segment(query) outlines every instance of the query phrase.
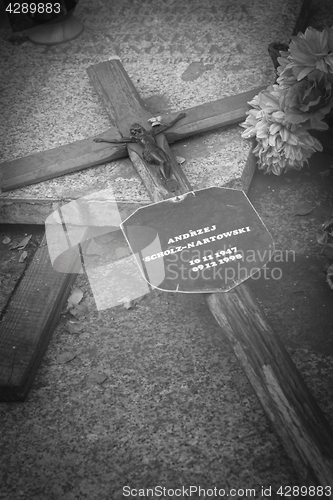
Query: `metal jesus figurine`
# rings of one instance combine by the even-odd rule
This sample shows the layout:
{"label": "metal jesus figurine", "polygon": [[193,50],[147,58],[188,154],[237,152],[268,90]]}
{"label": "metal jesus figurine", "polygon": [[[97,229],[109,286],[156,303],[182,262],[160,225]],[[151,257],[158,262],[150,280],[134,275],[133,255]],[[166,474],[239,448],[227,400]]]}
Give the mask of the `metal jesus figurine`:
{"label": "metal jesus figurine", "polygon": [[148,131],[141,125],[137,123],[132,124],[130,128],[130,137],[124,137],[121,139],[110,139],[110,140],[99,138],[94,139],[95,142],[120,143],[137,143],[143,148],[143,158],[149,163],[158,165],[161,174],[169,191],[175,191],[178,189],[177,184],[174,180],[170,179],[172,172],[172,164],[171,160],[164,150],[157,145],[155,137],[159,134],[170,128],[181,119],[187,115],[182,112],[169,124],[155,126]]}

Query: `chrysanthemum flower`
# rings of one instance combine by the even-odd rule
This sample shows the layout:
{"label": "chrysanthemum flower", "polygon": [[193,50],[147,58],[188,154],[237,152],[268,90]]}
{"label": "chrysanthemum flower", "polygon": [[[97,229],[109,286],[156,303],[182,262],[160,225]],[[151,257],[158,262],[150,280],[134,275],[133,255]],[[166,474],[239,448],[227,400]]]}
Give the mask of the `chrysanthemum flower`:
{"label": "chrysanthemum flower", "polygon": [[319,31],[309,26],[305,32],[292,37],[288,51],[281,53],[281,57],[277,59],[280,64],[278,71],[279,76],[277,80],[278,84],[285,87],[289,86],[296,82],[301,80],[314,70],[319,70],[325,73],[333,74],[333,29],[329,28]]}
{"label": "chrysanthemum flower", "polygon": [[290,87],[285,90],[285,111],[286,121],[296,124],[303,123],[303,127],[308,129],[325,130],[329,127],[323,120],[326,114],[330,113],[332,106],[332,87],[331,83],[327,78],[325,74],[319,70],[315,70],[308,74],[306,78]]}
{"label": "chrysanthemum flower", "polygon": [[277,134],[268,138],[257,140],[257,145],[252,151],[258,158],[258,168],[265,171],[265,173],[272,173],[280,176],[282,172],[291,169],[295,169],[299,170],[315,151],[322,151],[322,146],[319,141],[311,136],[309,132],[298,126],[289,136],[287,141],[283,141]]}
{"label": "chrysanthemum flower", "polygon": [[287,120],[285,99],[286,95],[286,90],[281,88],[277,85],[272,85],[267,90],[258,94],[250,103],[254,107],[248,113],[246,120],[241,126],[247,129],[242,133],[242,137],[246,139],[253,137],[257,139],[257,144],[253,151],[258,158],[258,167],[268,173],[272,172],[279,176],[284,170],[291,169],[300,169],[312,154],[313,152],[323,150],[319,141],[311,136],[307,130],[303,128],[301,123],[291,123]]}
{"label": "chrysanthemum flower", "polygon": [[308,129],[325,130],[329,127],[324,120],[325,116],[332,110],[333,104],[332,90],[333,86],[333,28],[324,30],[320,32],[310,27],[304,33],[292,38],[288,51],[282,52],[278,59],[279,63],[277,84],[270,87],[256,96],[249,104],[254,108],[249,111],[245,122],[241,125],[246,129],[242,134],[243,138],[256,137],[257,144],[253,151],[258,158],[259,168],[279,175],[283,171],[291,168],[299,170],[315,151],[322,151],[322,147],[319,141],[310,135]]}

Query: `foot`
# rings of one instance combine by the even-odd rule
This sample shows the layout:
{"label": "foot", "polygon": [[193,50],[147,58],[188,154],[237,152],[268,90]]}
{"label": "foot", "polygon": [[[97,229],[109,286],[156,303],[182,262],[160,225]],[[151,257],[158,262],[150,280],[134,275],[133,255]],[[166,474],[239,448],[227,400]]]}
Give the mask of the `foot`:
{"label": "foot", "polygon": [[177,182],[173,179],[168,179],[164,181],[167,189],[172,192],[176,192],[179,188]]}

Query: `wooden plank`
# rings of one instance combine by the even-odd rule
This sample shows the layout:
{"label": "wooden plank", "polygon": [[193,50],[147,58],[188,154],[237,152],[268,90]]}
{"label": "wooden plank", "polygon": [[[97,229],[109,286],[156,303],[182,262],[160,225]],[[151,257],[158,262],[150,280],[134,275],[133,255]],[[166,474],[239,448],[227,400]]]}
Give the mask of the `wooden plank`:
{"label": "wooden plank", "polygon": [[[72,199],[28,199],[6,198],[0,198],[0,224],[29,224],[44,225],[47,218],[53,211],[62,206],[74,200]],[[144,202],[135,202],[117,201],[117,205],[122,221],[129,216],[137,209],[147,204]],[[93,204],[95,200],[87,200],[87,203]]]}
{"label": "wooden plank", "polygon": [[[63,273],[54,270],[51,264],[45,236],[34,257],[13,295],[9,300],[3,311],[0,321],[0,401],[23,401],[29,390],[41,360],[49,342],[53,331],[59,319],[59,314],[63,307],[71,287],[74,284],[80,263],[72,254],[64,267],[68,267],[69,272]],[[43,225],[48,215],[58,208],[71,202],[78,201],[79,205],[85,203],[84,218],[76,218],[75,223],[78,227],[82,225],[83,237],[91,229],[86,227],[89,222],[90,211],[95,225],[96,218],[95,214],[96,200],[83,199],[77,200],[60,200],[51,203],[46,199],[42,205],[41,200],[36,200],[37,211],[43,208]],[[121,218],[125,219],[144,203],[117,202],[117,208]],[[31,204],[35,209],[34,200],[22,200],[23,208]],[[104,200],[97,200],[99,211]],[[12,211],[12,206],[9,201],[8,209]],[[85,244],[81,244],[84,251]],[[53,229],[48,226],[48,231]],[[109,205],[109,201],[104,202]]]}
{"label": "wooden plank", "polygon": [[296,36],[300,31],[304,32],[307,27],[308,27],[310,22],[318,7],[318,2],[315,0],[303,0],[301,9],[298,17],[293,31],[291,36]]}
{"label": "wooden plank", "polygon": [[241,184],[240,189],[247,193],[250,187],[252,180],[254,174],[257,166],[257,162],[258,158],[253,154],[253,150],[255,146],[255,141],[254,138],[251,142],[252,146],[247,159],[246,164],[241,177]]}
{"label": "wooden plank", "polygon": [[13,296],[4,309],[0,324],[0,401],[23,401],[28,393],[36,372],[49,342],[53,331],[59,319],[59,315],[67,298],[70,289],[76,279],[77,263],[72,266],[73,274],[65,274],[55,271],[51,264],[45,236],[40,246],[36,251],[34,257],[19,284]]}
{"label": "wooden plank", "polygon": [[[240,123],[246,119],[246,114],[250,107],[248,104],[257,94],[268,87],[266,86],[261,86],[239,94],[203,104],[184,110],[187,116],[165,133],[168,143],[172,143],[178,140],[204,132],[215,130],[220,127]],[[177,116],[178,112],[167,115],[161,117],[165,119],[165,122],[170,121]]]}
{"label": "wooden plank", "polygon": [[[93,141],[93,137],[87,139],[81,140],[70,144],[34,154],[0,164],[0,179],[2,177],[0,184],[0,193],[20,188],[43,181],[101,164],[123,157],[127,155],[126,149],[121,145],[112,145],[104,143],[97,143]],[[119,137],[119,132],[113,127],[97,137],[110,137],[110,134],[115,137]]]}
{"label": "wooden plank", "polygon": [[[288,455],[291,459],[299,476],[300,484],[305,485],[333,486],[333,433],[326,419],[296,368],[283,345],[273,330],[250,289],[243,284],[226,294],[212,294],[207,297],[207,302],[213,315],[231,344],[237,358],[254,390],[274,429],[280,438]],[[326,498],[333,498],[333,493]]]}
{"label": "wooden plank", "polygon": [[41,225],[45,223],[47,216],[55,210],[57,205],[58,200],[40,199],[27,199],[5,198],[0,198],[0,224],[32,224]]}
{"label": "wooden plank", "polygon": [[[324,416],[297,370],[289,355],[275,334],[263,312],[250,291],[244,282],[231,292],[207,295],[207,303],[213,315],[221,328],[221,332],[228,338],[238,359],[273,427],[280,438],[300,477],[300,484],[310,485],[333,486],[333,434]],[[136,92],[133,92],[133,104],[130,95],[132,85],[128,85],[125,92],[116,86],[127,80],[116,73],[125,71],[119,61],[109,61],[89,68],[89,74],[99,95],[113,118],[125,121],[126,110],[133,121],[133,112],[139,112],[134,121],[140,122],[146,115],[146,110],[140,111]],[[134,166],[145,183],[153,200],[166,199],[161,184],[155,189],[156,178],[152,176],[150,166],[140,156],[129,144],[129,154]],[[248,172],[244,189],[248,188],[252,175]],[[111,64],[111,75],[116,75],[113,82],[107,74]],[[248,162],[253,170],[255,162],[253,156]],[[180,190],[185,193],[188,189],[183,185]],[[327,498],[333,498],[333,493]]]}
{"label": "wooden plank", "polygon": [[[17,159],[0,164],[0,193],[23,187],[63,175],[106,163],[113,160],[127,156],[127,150],[125,146],[93,142],[95,136],[82,140],[70,144]],[[187,115],[181,124],[176,124],[173,128],[166,132],[166,136],[169,143],[203,132],[244,121],[246,117],[246,112],[249,108],[247,103],[265,87],[259,87],[235,96],[223,98],[215,101],[190,108],[185,111]],[[116,138],[120,136],[117,128],[113,126],[97,136],[104,138]],[[117,117],[122,125],[123,135],[128,135],[132,117]],[[162,119],[167,122],[178,114],[173,113],[169,115],[162,115]],[[124,78],[123,82],[118,82],[130,87],[129,78]],[[110,107],[109,112],[110,119],[114,122],[113,116],[114,112]],[[151,113],[147,112],[144,117],[144,122],[151,117]],[[138,103],[143,104],[140,97]]]}

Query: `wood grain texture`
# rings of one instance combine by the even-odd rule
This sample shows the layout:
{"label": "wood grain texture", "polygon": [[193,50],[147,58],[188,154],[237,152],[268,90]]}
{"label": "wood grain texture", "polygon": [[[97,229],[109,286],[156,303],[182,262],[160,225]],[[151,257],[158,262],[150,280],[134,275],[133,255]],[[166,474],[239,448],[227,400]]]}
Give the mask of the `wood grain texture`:
{"label": "wood grain texture", "polygon": [[207,297],[207,302],[213,315],[231,344],[236,356],[276,432],[280,438],[288,455],[292,461],[300,479],[300,484],[308,485],[333,486],[333,433],[320,409],[296,368],[283,345],[270,326],[256,299],[248,287],[243,284],[224,294],[212,294]]}
{"label": "wood grain texture", "polygon": [[[186,117],[174,125],[171,129],[166,131],[165,135],[169,143],[200,133],[214,130],[221,127],[239,123],[246,119],[246,112],[251,108],[248,104],[258,93],[266,88],[266,86],[261,86],[239,94],[203,104],[183,110],[186,113]],[[178,112],[167,115],[162,115],[162,121],[167,123],[177,116]]]}
{"label": "wood grain texture", "polygon": [[[143,103],[120,61],[116,58],[111,60],[92,66],[87,69],[88,75],[108,114],[112,123],[116,125],[124,136],[128,136],[130,127],[134,123],[145,124],[152,114],[145,108]],[[129,155],[137,171],[144,183],[152,200],[157,201],[168,198],[172,195],[161,182],[159,172],[156,166],[145,161],[142,155],[142,148],[136,144],[130,144],[127,146]],[[168,155],[172,163],[172,167],[173,177],[177,182],[180,189],[178,192],[182,192],[181,189],[188,191],[190,186],[182,170],[179,166],[174,155],[171,150],[164,134],[159,134],[156,138],[157,143]]]}
{"label": "wood grain texture", "polygon": [[44,225],[46,219],[57,207],[57,200],[41,199],[28,199],[6,198],[0,198],[0,224],[29,224]]}
{"label": "wood grain texture", "polygon": [[254,174],[257,166],[257,159],[258,159],[253,153],[253,149],[255,146],[255,140],[251,140],[253,141],[251,142],[252,146],[247,159],[245,168],[244,169],[241,178],[241,189],[246,193],[247,193],[250,187],[252,180]]}
{"label": "wood grain texture", "polygon": [[[107,139],[120,138],[121,136],[117,127],[113,126],[97,136],[75,142],[46,151],[41,152],[0,164],[0,191],[9,191],[102,164],[127,156],[127,150],[125,145],[101,143],[97,143],[92,140],[96,137]],[[165,133],[168,143],[183,139],[189,136],[244,121],[246,117],[246,112],[249,108],[247,103],[265,87],[258,87],[247,92],[234,96],[221,99],[187,109],[185,118]],[[112,77],[117,79],[119,85],[124,84],[128,90],[120,90],[114,97],[112,104],[108,103],[105,97],[111,85],[107,71],[103,69],[102,76],[96,77],[94,69],[88,68],[89,77],[94,84],[102,101],[105,106],[112,123],[119,122],[122,135],[129,135],[129,127],[134,121],[140,111],[143,125],[151,117],[151,113],[140,105],[144,106],[135,89],[133,91],[136,97],[135,105],[131,106],[128,97],[133,88],[121,65],[116,65],[119,75],[114,68]],[[167,115],[162,115],[162,120],[166,123],[176,117],[178,113],[174,113]],[[125,99],[119,112],[116,104],[117,100]],[[113,68],[112,63],[107,68]]]}
{"label": "wood grain texture", "polygon": [[[10,161],[0,164],[0,171],[2,175],[2,182],[0,182],[0,188],[3,192],[24,187],[33,184],[101,164],[123,157],[127,155],[126,147],[122,145],[101,143],[97,143],[93,141],[93,137],[75,142],[67,145],[48,150]],[[115,128],[111,128],[97,136],[106,138],[113,134],[113,137],[119,137],[119,131]]]}
{"label": "wood grain texture", "polygon": [[132,124],[139,121],[143,126],[151,116],[149,110],[145,108],[144,103],[127,74],[118,58],[114,58],[94,65],[87,68],[88,75],[111,121],[112,125],[116,126],[123,136],[129,136],[129,129]]}
{"label": "wood grain texture", "polygon": [[303,0],[301,9],[291,36],[296,36],[300,31],[304,32],[309,25],[310,20],[316,11],[318,4],[316,0]]}
{"label": "wood grain texture", "polygon": [[12,298],[5,307],[0,323],[0,401],[23,401],[29,390],[41,360],[49,342],[54,328],[59,320],[59,316],[70,289],[76,278],[75,265],[73,267],[74,274],[65,274],[55,271],[51,264],[45,237],[37,250],[27,270],[21,280]]}
{"label": "wood grain texture", "polygon": [[[64,205],[74,201],[74,199],[55,199],[51,200],[47,199],[32,199],[0,198],[0,224],[29,224],[44,225],[47,218],[53,211]],[[121,219],[123,220],[130,216],[135,210],[148,204],[145,202],[135,202],[117,201],[117,210],[119,211]],[[95,204],[94,200],[87,200],[86,204]],[[106,206],[109,202],[105,202]]]}
{"label": "wood grain texture", "polygon": [[[300,477],[300,484],[313,485],[333,485],[333,434],[325,418],[288,354],[279,340],[247,285],[243,283],[230,292],[206,295],[207,303],[214,317],[221,328],[221,335],[225,335],[229,340],[236,356],[250,382],[272,425],[282,442]],[[107,105],[115,121],[119,115],[122,121],[126,106],[131,114],[131,120],[140,121],[146,114],[146,110],[139,110],[136,93],[133,94],[133,105],[130,101],[130,85],[124,94],[115,88],[124,79],[117,77],[112,84],[105,76],[110,62],[105,66],[99,64],[89,71],[94,75],[93,82],[98,92],[103,88],[103,101],[111,101]],[[134,165],[146,185],[153,202],[166,199],[160,179],[151,177],[149,168],[145,166],[143,161],[136,152],[132,154],[130,145],[129,151]],[[243,178],[243,190],[248,190],[255,167],[256,160],[251,152],[247,163],[248,171]],[[124,72],[118,60],[111,73]],[[185,181],[179,191],[184,193],[189,191]],[[122,112],[117,112],[118,99],[120,99],[119,106]],[[106,79],[107,85],[102,84]],[[132,115],[137,112],[137,116]]]}

